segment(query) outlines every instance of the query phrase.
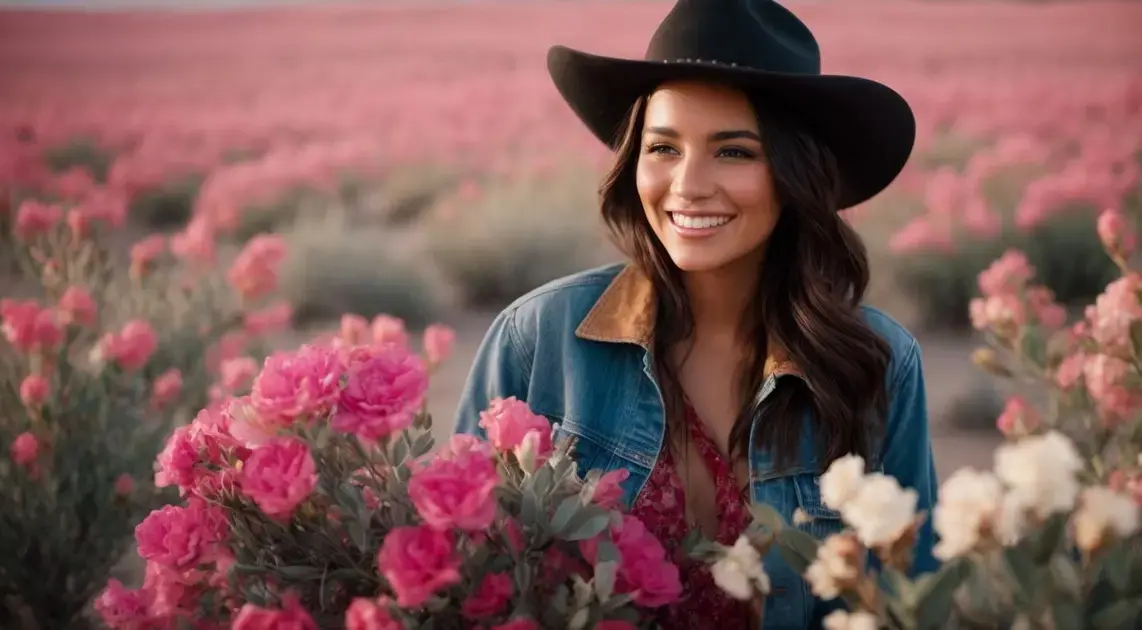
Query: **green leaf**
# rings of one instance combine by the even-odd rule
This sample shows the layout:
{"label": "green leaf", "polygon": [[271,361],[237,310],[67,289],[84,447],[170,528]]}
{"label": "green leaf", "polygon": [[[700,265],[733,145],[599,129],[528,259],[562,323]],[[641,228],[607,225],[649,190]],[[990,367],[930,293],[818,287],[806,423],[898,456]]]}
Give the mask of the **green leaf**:
{"label": "green leaf", "polygon": [[1003,554],[1005,563],[1011,575],[1017,596],[1025,606],[1035,603],[1035,567],[1032,561],[1031,554],[1022,547],[1005,548]]}
{"label": "green leaf", "polygon": [[944,627],[951,614],[956,592],[969,576],[971,568],[966,562],[957,559],[948,562],[936,572],[921,576],[917,582],[915,591],[917,627],[923,629]]}
{"label": "green leaf", "polygon": [[1051,605],[1051,611],[1054,622],[1054,627],[1058,629],[1076,628],[1081,628],[1084,626],[1083,619],[1083,613],[1081,605],[1073,599],[1064,597],[1059,597],[1054,599]]}
{"label": "green leaf", "polygon": [[550,524],[552,531],[558,533],[562,533],[579,511],[583,505],[580,500],[578,495],[572,495],[562,500],[552,516]]}
{"label": "green leaf", "polygon": [[1132,627],[1131,621],[1138,615],[1139,605],[1136,600],[1117,600],[1093,616],[1092,623],[1095,628],[1109,630],[1119,630]]}
{"label": "green leaf", "polygon": [[772,506],[768,504],[755,502],[750,504],[748,509],[756,522],[773,533],[783,529],[785,522],[781,514]]}
{"label": "green leaf", "polygon": [[425,432],[420,435],[413,441],[413,445],[411,449],[411,455],[415,458],[419,458],[433,450],[434,444],[434,438],[431,432]]}
{"label": "green leaf", "polygon": [[780,555],[798,575],[803,575],[808,566],[816,559],[819,542],[809,534],[795,528],[780,528],[776,535],[777,549]]}
{"label": "green leaf", "polygon": [[[589,539],[603,532],[610,525],[610,514],[606,511],[589,516],[578,523],[571,523],[561,537],[567,540],[575,541]],[[589,513],[585,508],[580,514]]]}
{"label": "green leaf", "polygon": [[1077,597],[1082,592],[1083,582],[1079,568],[1065,555],[1057,555],[1050,559],[1049,572],[1053,583],[1057,590],[1069,596]]}
{"label": "green leaf", "polygon": [[1042,527],[1033,535],[1031,543],[1032,551],[1032,559],[1034,563],[1039,565],[1046,564],[1061,546],[1066,532],[1067,514],[1057,514],[1049,517]]}
{"label": "green leaf", "polygon": [[615,561],[600,561],[596,563],[593,580],[595,593],[599,601],[604,603],[608,601],[613,594],[618,563]]}
{"label": "green leaf", "polygon": [[408,453],[407,443],[403,436],[394,436],[391,442],[391,452],[390,457],[395,467],[405,463]]}
{"label": "green leaf", "polygon": [[1117,592],[1122,593],[1127,592],[1130,586],[1131,566],[1133,559],[1131,554],[1119,552],[1120,553],[1109,553],[1105,559],[1104,569],[1108,580]]}
{"label": "green leaf", "polygon": [[368,529],[365,523],[358,520],[349,520],[345,522],[345,526],[350,539],[360,552],[366,551],[368,542]]}

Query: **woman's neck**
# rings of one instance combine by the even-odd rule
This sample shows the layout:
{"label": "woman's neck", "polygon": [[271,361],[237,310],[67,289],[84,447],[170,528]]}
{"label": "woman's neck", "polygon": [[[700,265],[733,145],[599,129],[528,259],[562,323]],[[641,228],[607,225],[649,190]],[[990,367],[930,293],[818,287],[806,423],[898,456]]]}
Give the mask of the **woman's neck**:
{"label": "woman's neck", "polygon": [[694,341],[728,342],[737,344],[744,315],[756,291],[759,275],[759,267],[755,264],[736,264],[709,271],[684,273],[684,282],[694,320]]}

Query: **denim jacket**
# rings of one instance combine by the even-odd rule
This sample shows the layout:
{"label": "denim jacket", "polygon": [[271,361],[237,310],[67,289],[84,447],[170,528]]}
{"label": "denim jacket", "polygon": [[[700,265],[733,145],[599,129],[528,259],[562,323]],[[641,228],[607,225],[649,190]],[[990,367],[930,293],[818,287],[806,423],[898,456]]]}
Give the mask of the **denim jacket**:
{"label": "denim jacket", "polygon": [[[514,396],[559,425],[559,432],[577,437],[576,455],[581,475],[591,469],[628,469],[630,474],[624,486],[626,505],[632,505],[644,486],[662,448],[665,431],[664,408],[650,353],[656,305],[651,281],[632,265],[616,264],[585,271],[553,281],[517,299],[495,318],[480,346],[460,400],[455,423],[456,432],[479,434],[478,417],[494,398]],[[862,307],[865,321],[891,345],[892,357],[887,377],[890,405],[885,430],[869,465],[919,492],[918,509],[930,513],[936,501],[936,477],[930,441],[920,350],[914,338],[889,316],[871,307]],[[755,447],[748,456],[753,501],[771,504],[790,522],[797,507],[813,518],[799,527],[821,539],[843,528],[838,513],[823,504],[818,484],[822,469],[813,446],[812,424],[806,421],[797,465],[777,470],[770,454]],[[765,628],[786,629],[817,627],[823,614],[841,603],[817,601],[804,581],[773,550],[762,560],[773,588],[766,600]],[[796,366],[777,354],[766,360],[766,377],[759,395],[768,395],[781,378],[800,378]],[[923,573],[937,568],[930,551],[934,540],[927,518],[918,540],[914,569]]]}

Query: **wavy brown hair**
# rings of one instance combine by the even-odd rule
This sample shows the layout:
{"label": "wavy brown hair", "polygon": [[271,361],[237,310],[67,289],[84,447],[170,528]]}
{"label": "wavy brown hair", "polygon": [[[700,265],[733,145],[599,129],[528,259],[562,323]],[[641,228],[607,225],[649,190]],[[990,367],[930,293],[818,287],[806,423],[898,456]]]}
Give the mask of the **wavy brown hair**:
{"label": "wavy brown hair", "polygon": [[[752,346],[739,370],[740,411],[730,434],[731,456],[745,455],[753,425],[755,445],[770,450],[779,468],[789,467],[798,453],[804,412],[811,412],[821,469],[840,456],[855,452],[868,460],[874,435],[881,429],[888,406],[885,379],[891,353],[887,343],[864,323],[858,308],[870,279],[867,253],[861,238],[837,213],[841,181],[836,158],[826,146],[797,124],[796,118],[753,101],[765,153],[781,212],[767,246],[757,290],[741,328]],[[627,117],[613,166],[600,187],[602,214],[618,247],[653,280],[658,301],[653,355],[666,406],[667,422],[673,436],[681,425],[682,392],[669,349],[690,339],[695,325],[681,274],[649,225],[635,184],[646,97],[637,100]],[[763,383],[764,365],[770,341],[781,345],[806,378],[784,378],[764,401],[754,400]]]}

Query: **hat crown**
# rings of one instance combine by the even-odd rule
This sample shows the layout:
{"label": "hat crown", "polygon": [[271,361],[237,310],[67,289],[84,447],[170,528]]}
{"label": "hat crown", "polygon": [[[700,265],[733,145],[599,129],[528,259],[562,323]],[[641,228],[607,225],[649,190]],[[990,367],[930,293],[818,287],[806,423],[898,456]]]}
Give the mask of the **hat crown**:
{"label": "hat crown", "polygon": [[702,61],[708,63],[731,64],[764,71],[803,74],[820,74],[820,55],[818,43],[808,27],[790,11],[773,0],[679,0],[659,25],[649,43],[645,60],[668,62]]}

